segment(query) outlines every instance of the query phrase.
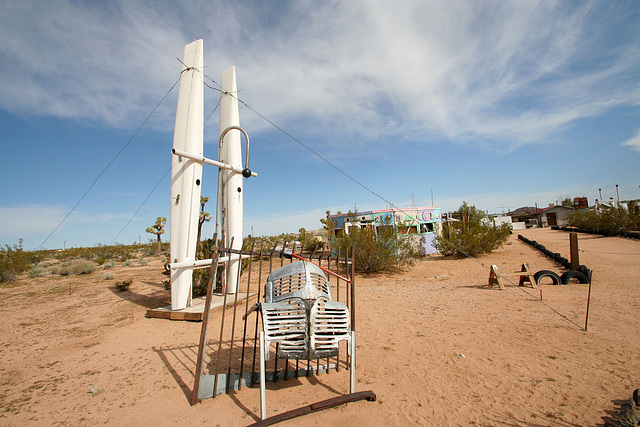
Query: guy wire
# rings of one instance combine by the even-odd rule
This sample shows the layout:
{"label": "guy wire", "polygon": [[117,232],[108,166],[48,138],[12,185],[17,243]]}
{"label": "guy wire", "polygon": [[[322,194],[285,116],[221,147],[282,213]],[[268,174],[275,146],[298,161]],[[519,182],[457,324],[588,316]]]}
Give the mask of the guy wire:
{"label": "guy wire", "polygon": [[[282,128],[252,107],[243,100],[226,91],[214,80],[206,74],[203,75],[221,89],[213,87],[205,82],[205,86],[215,91],[223,92],[235,97],[238,102],[242,104],[255,114],[306,149],[347,178],[352,181],[397,210],[409,216],[407,212],[400,208],[359,181],[341,169],[336,165]],[[585,329],[546,303],[541,299],[536,298],[528,292],[520,287],[507,278],[504,278],[510,283],[537,300],[554,312],[583,330]],[[490,270],[484,263],[474,256],[468,253],[450,240],[441,237],[442,240],[454,247],[461,253],[472,260],[477,263],[485,269]]]}
{"label": "guy wire", "polygon": [[180,76],[158,103],[135,132],[119,151],[102,170],[82,196],[66,215],[57,225],[45,239],[37,249],[41,249],[48,240],[75,210],[105,172],[114,162],[139,133],[162,103],[180,80],[181,76]]}

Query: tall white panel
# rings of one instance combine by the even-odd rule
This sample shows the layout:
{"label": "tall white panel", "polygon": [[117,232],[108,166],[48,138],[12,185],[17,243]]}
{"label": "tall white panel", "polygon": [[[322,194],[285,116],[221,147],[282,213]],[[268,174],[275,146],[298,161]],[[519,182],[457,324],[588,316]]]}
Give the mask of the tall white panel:
{"label": "tall white panel", "polygon": [[[223,192],[222,205],[222,228],[226,241],[226,247],[230,247],[233,238],[232,249],[242,249],[243,193],[243,178],[240,173],[222,169],[221,176]],[[235,67],[231,67],[222,73],[221,82],[219,136],[230,126],[239,126],[239,118]],[[222,145],[219,149],[219,161],[242,168],[241,135],[239,130],[230,130],[225,136]],[[240,264],[239,260],[230,261],[227,293],[237,293],[237,280]]]}
{"label": "tall white panel", "polygon": [[[201,190],[202,164],[195,161],[173,155],[171,173],[170,243],[171,263],[195,260],[197,232]],[[193,154],[203,155],[204,96],[203,87],[203,40],[197,40],[185,46],[183,60],[183,68],[180,81],[174,132],[173,148]],[[189,268],[171,269],[171,310],[179,310],[190,306],[193,270]]]}

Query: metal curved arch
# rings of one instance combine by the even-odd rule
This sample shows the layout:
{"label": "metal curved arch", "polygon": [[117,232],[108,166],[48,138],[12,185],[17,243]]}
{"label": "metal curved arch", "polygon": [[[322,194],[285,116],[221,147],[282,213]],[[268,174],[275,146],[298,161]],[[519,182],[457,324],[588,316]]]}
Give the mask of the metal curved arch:
{"label": "metal curved arch", "polygon": [[226,134],[231,130],[238,130],[245,136],[246,144],[246,148],[245,163],[244,168],[249,171],[249,156],[250,142],[249,137],[246,131],[242,128],[240,126],[232,125],[223,130],[224,131],[220,134],[219,141],[219,148],[222,147],[223,140]]}

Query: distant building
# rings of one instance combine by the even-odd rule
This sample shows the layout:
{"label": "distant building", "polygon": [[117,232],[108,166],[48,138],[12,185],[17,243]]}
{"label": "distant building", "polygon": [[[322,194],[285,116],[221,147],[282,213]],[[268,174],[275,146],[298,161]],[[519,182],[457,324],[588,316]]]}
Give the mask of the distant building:
{"label": "distant building", "polygon": [[543,209],[536,212],[537,219],[541,227],[554,226],[561,226],[566,225],[567,219],[568,214],[574,210],[573,208],[559,205],[552,205],[547,208]]}
{"label": "distant building", "polygon": [[436,253],[433,243],[436,236],[441,233],[441,207],[409,207],[408,208],[388,209],[342,214],[330,215],[331,227],[329,231],[331,236],[339,236],[344,233],[348,235],[350,228],[371,228],[379,235],[385,229],[393,229],[397,235],[411,235],[416,236],[416,241],[420,241],[424,254]]}

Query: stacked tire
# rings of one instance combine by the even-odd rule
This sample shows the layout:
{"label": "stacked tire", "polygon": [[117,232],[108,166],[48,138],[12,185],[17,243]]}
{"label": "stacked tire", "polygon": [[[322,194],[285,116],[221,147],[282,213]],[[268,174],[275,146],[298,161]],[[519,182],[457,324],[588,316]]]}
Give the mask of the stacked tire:
{"label": "stacked tire", "polygon": [[[570,270],[571,264],[569,260],[557,252],[553,252],[537,242],[519,234],[518,239],[532,246],[541,252],[546,256],[561,265],[568,270],[560,276],[549,270],[542,270],[533,275],[538,284],[539,280],[546,277],[551,278],[554,285],[560,284],[568,284],[572,279],[577,280],[581,283],[590,283],[591,279],[591,270],[585,265],[580,265],[579,270]],[[564,226],[557,229],[564,229],[562,230],[575,231]],[[639,235],[640,239],[640,233],[634,233]]]}

